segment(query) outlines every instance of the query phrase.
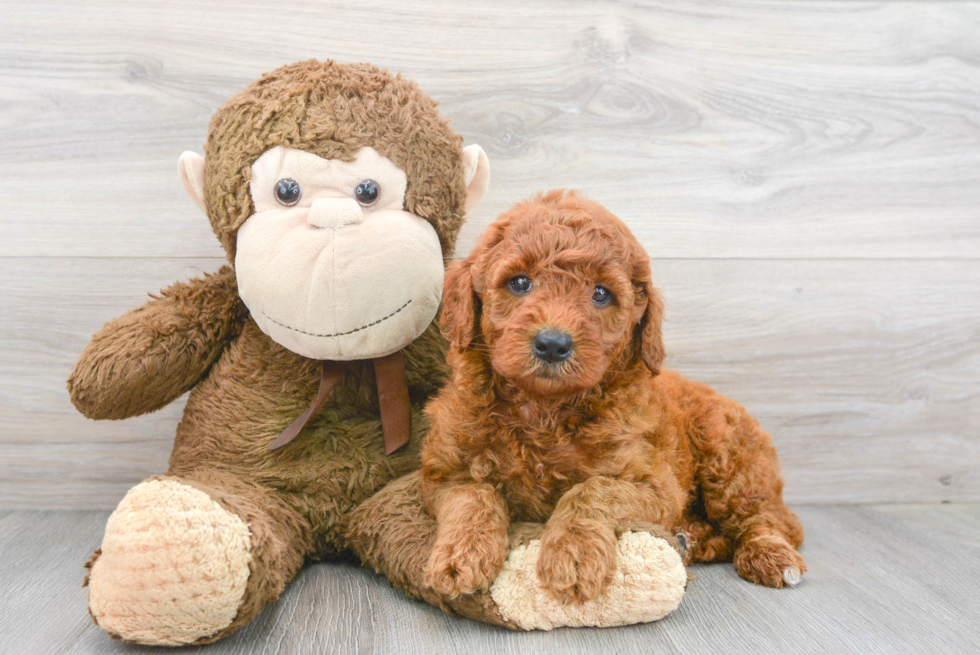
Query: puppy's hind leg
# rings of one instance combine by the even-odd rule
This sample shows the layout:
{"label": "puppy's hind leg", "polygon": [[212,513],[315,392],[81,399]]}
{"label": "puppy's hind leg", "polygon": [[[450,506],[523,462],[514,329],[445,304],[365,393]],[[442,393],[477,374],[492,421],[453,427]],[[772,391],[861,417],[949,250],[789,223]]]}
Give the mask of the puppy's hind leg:
{"label": "puppy's hind leg", "polygon": [[706,418],[697,440],[701,458],[701,486],[707,517],[721,526],[723,532],[735,546],[733,560],[738,573],[750,582],[773,587],[793,586],[799,582],[806,571],[805,562],[796,549],[803,541],[803,530],[796,515],[786,506],[782,498],[783,483],[777,456],[768,436],[753,417],[732,401],[717,395],[719,402]]}
{"label": "puppy's hind leg", "polygon": [[800,582],[806,570],[805,562],[795,548],[802,542],[802,530],[795,515],[780,501],[758,509],[758,513],[744,524],[734,555],[734,562],[737,572],[744,578],[755,583],[773,587],[794,586]]}

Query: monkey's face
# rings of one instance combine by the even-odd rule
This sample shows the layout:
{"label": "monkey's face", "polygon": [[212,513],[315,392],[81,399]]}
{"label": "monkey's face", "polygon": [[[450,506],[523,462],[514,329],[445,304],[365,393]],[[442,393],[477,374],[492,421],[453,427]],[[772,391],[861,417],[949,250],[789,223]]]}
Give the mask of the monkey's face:
{"label": "monkey's face", "polygon": [[444,269],[439,237],[429,222],[403,209],[407,184],[406,172],[370,147],[361,148],[353,162],[325,159],[300,150],[278,146],[266,151],[251,167],[250,193],[255,211],[238,230],[235,263],[240,295],[260,329],[281,345],[301,355],[315,359],[346,360],[380,357],[395,352],[419,336],[435,317],[441,297]]}
{"label": "monkey's face", "polygon": [[410,344],[429,327],[441,300],[445,256],[450,254],[463,218],[485,194],[489,180],[489,161],[479,145],[463,146],[463,140],[438,113],[435,102],[410,81],[369,65],[310,60],[281,67],[251,84],[216,112],[209,127],[205,158],[188,151],[181,156],[178,168],[181,182],[196,204],[206,212],[217,237],[235,264],[239,294],[259,327],[278,343],[305,357],[334,360],[368,359],[388,355]]}

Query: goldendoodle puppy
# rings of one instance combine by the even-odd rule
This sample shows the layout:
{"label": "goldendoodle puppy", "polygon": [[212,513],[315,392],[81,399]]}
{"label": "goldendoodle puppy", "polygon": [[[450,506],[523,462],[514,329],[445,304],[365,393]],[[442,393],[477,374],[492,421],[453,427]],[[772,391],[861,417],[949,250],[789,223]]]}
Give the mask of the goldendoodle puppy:
{"label": "goldendoodle puppy", "polygon": [[538,568],[540,582],[558,600],[582,602],[600,595],[615,573],[617,536],[633,522],[653,523],[684,536],[689,561],[732,561],[742,578],[773,587],[797,583],[807,568],[796,549],[803,541],[803,528],[783,501],[779,462],[769,437],[741,405],[671,371],[661,371],[664,349],[661,336],[662,302],[651,282],[650,258],[624,224],[603,207],[571,192],[556,190],[518,204],[495,220],[470,254],[446,273],[442,327],[451,342],[452,379],[426,409],[433,424],[422,454],[423,498],[438,524],[437,539],[427,565],[426,584],[453,595],[487,587],[505,561],[508,521],[546,521]]}

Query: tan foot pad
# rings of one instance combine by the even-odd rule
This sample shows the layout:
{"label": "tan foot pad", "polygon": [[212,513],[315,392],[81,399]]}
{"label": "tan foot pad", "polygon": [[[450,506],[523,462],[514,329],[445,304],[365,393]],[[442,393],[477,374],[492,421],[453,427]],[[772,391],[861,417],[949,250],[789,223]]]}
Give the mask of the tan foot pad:
{"label": "tan foot pad", "polygon": [[514,549],[491,586],[490,593],[503,617],[525,630],[549,630],[561,626],[584,627],[610,627],[655,621],[667,615],[679,605],[687,584],[687,574],[679,555],[666,540],[644,532],[625,532],[617,543],[618,569],[611,584],[602,596],[586,603],[564,605],[554,599],[541,587],[536,574],[536,565],[540,552],[540,539]]}
{"label": "tan foot pad", "polygon": [[238,611],[247,583],[251,558],[249,529],[241,518],[223,508],[202,491],[173,480],[151,480],[140,484],[129,491],[108,521],[100,556],[93,565],[89,581],[89,609],[94,619],[104,630],[125,640],[149,645],[183,645],[211,635],[231,624]]}

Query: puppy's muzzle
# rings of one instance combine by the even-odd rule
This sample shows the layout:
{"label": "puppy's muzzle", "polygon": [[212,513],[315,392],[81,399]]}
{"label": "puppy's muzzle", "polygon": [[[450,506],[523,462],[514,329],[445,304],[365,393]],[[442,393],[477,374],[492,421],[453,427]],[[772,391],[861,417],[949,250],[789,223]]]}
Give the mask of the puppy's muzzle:
{"label": "puppy's muzzle", "polygon": [[554,364],[567,360],[573,352],[573,340],[568,333],[553,329],[545,329],[538,332],[532,342],[532,348],[535,358],[550,364]]}

